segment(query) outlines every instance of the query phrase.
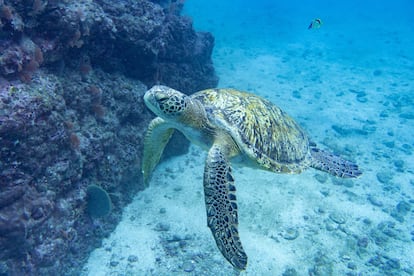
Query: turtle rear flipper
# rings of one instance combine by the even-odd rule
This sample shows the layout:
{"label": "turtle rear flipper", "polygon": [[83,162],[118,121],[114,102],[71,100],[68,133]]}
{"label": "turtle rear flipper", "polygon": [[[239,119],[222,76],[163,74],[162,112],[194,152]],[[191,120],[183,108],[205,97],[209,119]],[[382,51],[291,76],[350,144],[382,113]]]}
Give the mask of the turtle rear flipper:
{"label": "turtle rear flipper", "polygon": [[316,169],[327,172],[335,176],[343,178],[355,178],[361,175],[363,173],[356,164],[350,161],[344,159],[334,154],[327,151],[322,150],[315,147],[311,147],[310,151],[312,158],[312,162],[310,166]]}
{"label": "turtle rear flipper", "polygon": [[208,226],[211,230],[219,249],[225,258],[237,269],[244,270],[247,264],[247,256],[243,248],[239,237],[238,228],[238,221],[237,206],[235,192],[234,180],[232,175],[231,168],[222,145],[214,144],[209,151],[205,167],[204,176],[204,189]]}

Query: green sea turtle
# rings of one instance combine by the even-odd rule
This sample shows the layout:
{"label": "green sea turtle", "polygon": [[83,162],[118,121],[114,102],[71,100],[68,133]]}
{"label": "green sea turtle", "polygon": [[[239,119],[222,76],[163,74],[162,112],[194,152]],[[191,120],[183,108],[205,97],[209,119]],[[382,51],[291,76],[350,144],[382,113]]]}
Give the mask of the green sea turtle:
{"label": "green sea turtle", "polygon": [[144,151],[142,167],[144,183],[148,185],[151,174],[158,162],[166,145],[175,129],[181,132],[192,142],[208,151],[204,172],[204,191],[208,225],[223,256],[237,269],[244,270],[247,264],[247,257],[240,240],[238,230],[238,219],[234,180],[230,161],[252,167],[279,173],[298,173],[309,167],[324,171],[336,176],[346,178],[358,177],[361,173],[357,165],[329,152],[317,148],[315,144],[311,143],[305,133],[292,118],[269,101],[252,94],[231,89],[208,89],[188,96],[169,87],[157,85],[146,92],[144,98],[146,106],[158,116],[149,125],[144,144]]}

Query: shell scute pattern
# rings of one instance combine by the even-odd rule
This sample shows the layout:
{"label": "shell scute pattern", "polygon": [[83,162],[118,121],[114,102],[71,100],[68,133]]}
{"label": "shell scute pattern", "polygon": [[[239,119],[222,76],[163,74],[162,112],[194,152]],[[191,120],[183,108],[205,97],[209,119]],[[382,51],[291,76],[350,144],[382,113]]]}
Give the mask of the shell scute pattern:
{"label": "shell scute pattern", "polygon": [[255,95],[230,89],[210,89],[196,93],[192,97],[202,102],[205,107],[210,119],[214,125],[225,129],[235,140],[241,149],[245,152],[261,166],[269,170],[279,172],[299,172],[309,165],[309,142],[307,136],[304,132],[287,114],[267,100],[259,97]]}

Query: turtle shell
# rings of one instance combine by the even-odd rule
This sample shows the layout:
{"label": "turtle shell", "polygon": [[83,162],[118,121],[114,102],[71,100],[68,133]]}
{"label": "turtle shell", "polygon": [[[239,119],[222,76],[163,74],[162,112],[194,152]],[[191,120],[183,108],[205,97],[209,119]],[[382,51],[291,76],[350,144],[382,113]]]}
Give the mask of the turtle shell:
{"label": "turtle shell", "polygon": [[252,160],[261,167],[272,171],[286,173],[299,173],[305,168],[309,166],[310,161],[309,146],[309,142],[306,134],[296,122],[282,110],[267,100],[253,94],[242,92],[232,89],[208,89],[193,94],[192,98],[200,101],[205,108],[208,117],[213,126],[218,130],[221,129],[231,135],[241,150]]}

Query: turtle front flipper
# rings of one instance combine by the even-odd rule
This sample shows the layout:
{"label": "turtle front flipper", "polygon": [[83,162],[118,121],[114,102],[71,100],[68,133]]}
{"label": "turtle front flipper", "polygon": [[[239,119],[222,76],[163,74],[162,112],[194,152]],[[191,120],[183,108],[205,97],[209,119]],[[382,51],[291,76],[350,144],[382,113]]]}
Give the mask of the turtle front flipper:
{"label": "turtle front flipper", "polygon": [[148,186],[151,174],[155,167],[158,163],[165,147],[174,131],[170,124],[169,124],[159,117],[157,117],[151,121],[148,127],[144,140],[144,148],[142,164],[142,169],[144,185]]}
{"label": "turtle front flipper", "polygon": [[215,143],[209,151],[205,166],[204,177],[204,189],[208,226],[211,230],[219,249],[225,258],[237,269],[244,270],[247,264],[247,256],[243,248],[239,237],[238,228],[238,221],[237,206],[235,192],[236,191],[230,165],[223,147]]}
{"label": "turtle front flipper", "polygon": [[327,151],[322,150],[315,147],[311,147],[310,152],[311,150],[312,162],[311,167],[323,171],[327,172],[335,176],[343,178],[354,178],[359,177],[362,173],[357,164],[342,158],[341,157]]}

